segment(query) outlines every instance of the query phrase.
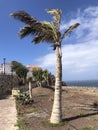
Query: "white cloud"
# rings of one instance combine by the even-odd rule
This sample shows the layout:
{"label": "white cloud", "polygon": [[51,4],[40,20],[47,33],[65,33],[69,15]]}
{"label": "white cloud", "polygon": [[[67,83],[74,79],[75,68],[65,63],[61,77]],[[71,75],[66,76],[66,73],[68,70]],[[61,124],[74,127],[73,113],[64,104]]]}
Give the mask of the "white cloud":
{"label": "white cloud", "polygon": [[41,58],[37,59],[37,62],[41,63],[41,66],[46,67],[44,68],[51,66],[49,67],[53,67],[55,63],[55,58],[56,60],[54,53],[51,53],[46,55],[43,57],[39,57]]}
{"label": "white cloud", "polygon": [[98,16],[98,6],[95,7],[90,7],[85,9],[84,11],[84,15],[86,15],[90,17],[93,17],[91,16],[96,17]]}
{"label": "white cloud", "polygon": [[[68,27],[74,23],[79,22],[81,26],[76,29],[74,37],[75,37],[75,41],[74,42],[72,38],[71,40],[72,44],[69,44],[63,45],[62,49],[63,53],[63,80],[67,80],[82,79],[97,79],[98,77],[98,39],[98,7],[89,7],[82,11],[80,10],[77,11],[77,16],[74,20],[73,17],[68,23],[64,24],[63,23],[61,27],[62,31],[63,29]],[[41,66],[48,69],[53,72],[55,72],[55,53],[51,52],[53,53],[48,54],[43,57],[42,57],[37,60]]]}
{"label": "white cloud", "polygon": [[93,41],[96,43],[89,42],[89,43],[82,44],[68,45],[64,46],[63,51],[63,64],[65,67],[66,70],[66,65],[68,69],[69,67],[71,71],[72,70],[74,72],[78,71],[77,72],[83,71],[82,72],[88,71],[87,70],[92,68],[90,67],[96,67],[94,66],[98,65],[98,54],[97,56],[98,48],[98,44],[96,44],[97,41]]}

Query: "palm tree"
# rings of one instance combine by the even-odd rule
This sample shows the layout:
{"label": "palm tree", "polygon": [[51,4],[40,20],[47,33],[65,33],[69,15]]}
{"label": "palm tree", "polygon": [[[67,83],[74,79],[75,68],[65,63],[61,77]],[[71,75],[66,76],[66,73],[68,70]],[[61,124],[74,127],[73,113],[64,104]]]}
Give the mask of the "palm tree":
{"label": "palm tree", "polygon": [[32,74],[33,77],[36,82],[38,87],[42,87],[43,75],[43,70],[41,69],[33,69]]}
{"label": "palm tree", "polygon": [[23,38],[29,35],[31,35],[33,40],[31,41],[37,44],[41,42],[44,42],[51,43],[53,47],[53,48],[56,52],[56,72],[55,87],[54,100],[52,112],[50,120],[51,123],[58,123],[62,121],[62,104],[61,106],[62,88],[61,84],[62,82],[62,54],[61,45],[62,41],[65,37],[68,34],[74,29],[79,26],[79,23],[76,23],[69,27],[63,34],[60,32],[60,28],[61,14],[62,14],[61,10],[57,9],[47,9],[46,11],[53,16],[53,22],[39,21],[24,11],[19,11],[11,14],[11,16],[25,23],[25,26],[22,28],[21,29],[19,33],[20,38]]}
{"label": "palm tree", "polygon": [[43,78],[46,83],[47,87],[49,87],[49,80],[50,72],[49,74],[48,70],[43,70]]}

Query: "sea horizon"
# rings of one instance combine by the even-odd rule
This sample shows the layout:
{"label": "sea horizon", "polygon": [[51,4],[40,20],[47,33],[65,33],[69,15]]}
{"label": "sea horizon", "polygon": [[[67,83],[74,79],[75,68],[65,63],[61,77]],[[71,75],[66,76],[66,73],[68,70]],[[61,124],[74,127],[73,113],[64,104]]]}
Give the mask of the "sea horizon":
{"label": "sea horizon", "polygon": [[98,80],[97,79],[95,80],[77,80],[69,81],[65,81],[65,82],[67,86],[71,86],[84,87],[98,87]]}

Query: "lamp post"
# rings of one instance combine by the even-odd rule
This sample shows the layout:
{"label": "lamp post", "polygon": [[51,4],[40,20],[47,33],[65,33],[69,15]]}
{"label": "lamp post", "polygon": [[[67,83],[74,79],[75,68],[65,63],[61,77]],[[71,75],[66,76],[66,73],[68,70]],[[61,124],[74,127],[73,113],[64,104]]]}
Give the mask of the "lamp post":
{"label": "lamp post", "polygon": [[3,58],[3,72],[5,76],[5,62],[6,58]]}

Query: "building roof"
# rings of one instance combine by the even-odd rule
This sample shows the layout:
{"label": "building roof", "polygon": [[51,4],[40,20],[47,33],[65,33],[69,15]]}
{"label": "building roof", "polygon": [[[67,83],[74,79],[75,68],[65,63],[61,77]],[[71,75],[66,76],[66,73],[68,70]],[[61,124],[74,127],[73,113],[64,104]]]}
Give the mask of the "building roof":
{"label": "building roof", "polygon": [[41,67],[39,66],[28,65],[27,68],[30,69],[41,69]]}

